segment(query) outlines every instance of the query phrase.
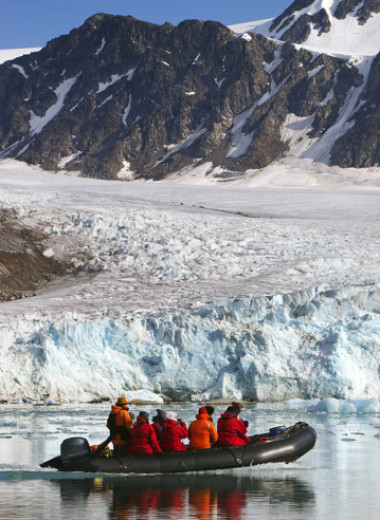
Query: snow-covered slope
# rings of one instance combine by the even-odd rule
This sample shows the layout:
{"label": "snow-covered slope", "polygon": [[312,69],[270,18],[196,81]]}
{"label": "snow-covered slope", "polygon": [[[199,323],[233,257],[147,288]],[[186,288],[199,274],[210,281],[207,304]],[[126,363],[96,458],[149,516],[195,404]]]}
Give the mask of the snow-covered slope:
{"label": "snow-covered slope", "polygon": [[[287,39],[292,40],[291,35],[286,32],[302,18],[315,16],[325,10],[330,26],[321,32],[321,27],[312,21],[308,22],[311,31],[302,42],[298,42],[301,46],[317,52],[324,52],[328,54],[348,56],[362,55],[367,56],[375,56],[380,50],[380,13],[373,12],[369,18],[364,23],[357,14],[366,2],[351,2],[353,8],[342,20],[336,17],[337,8],[345,2],[342,0],[317,0],[313,1],[295,2],[284,12],[288,14],[278,18],[279,22],[275,27],[275,19],[264,20],[233,25],[229,27],[238,33],[252,32],[279,40]],[[304,7],[303,4],[311,4]]]}
{"label": "snow-covered slope", "polygon": [[20,56],[34,52],[37,52],[41,49],[36,47],[36,48],[4,49],[0,50],[0,64],[4,63],[5,61],[12,60]]}

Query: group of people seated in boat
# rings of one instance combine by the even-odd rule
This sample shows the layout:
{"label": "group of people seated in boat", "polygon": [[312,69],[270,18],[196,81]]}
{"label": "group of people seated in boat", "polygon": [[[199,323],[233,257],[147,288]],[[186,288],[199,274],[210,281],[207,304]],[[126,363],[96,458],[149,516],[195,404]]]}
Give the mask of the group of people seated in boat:
{"label": "group of people seated in boat", "polygon": [[[117,401],[112,407],[107,423],[114,449],[112,453],[116,456],[122,456],[128,454],[146,454],[179,451],[190,449],[209,449],[214,446],[228,446],[245,445],[250,443],[250,438],[246,436],[248,423],[242,420],[240,414],[242,407],[241,403],[233,402],[221,416],[218,420],[216,429],[212,416],[215,409],[211,406],[202,406],[199,410],[195,420],[187,427],[184,421],[178,417],[175,411],[165,411],[158,409],[151,425],[148,413],[144,411],[140,411],[137,417],[129,411],[126,398],[120,396]],[[187,438],[190,440],[188,446],[182,441]]]}

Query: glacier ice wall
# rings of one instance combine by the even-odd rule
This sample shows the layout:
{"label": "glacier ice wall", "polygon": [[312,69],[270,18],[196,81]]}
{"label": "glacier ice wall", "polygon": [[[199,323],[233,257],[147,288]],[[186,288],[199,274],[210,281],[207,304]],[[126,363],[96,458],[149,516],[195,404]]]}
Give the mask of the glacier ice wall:
{"label": "glacier ice wall", "polygon": [[230,398],[265,401],[280,401],[293,398],[307,399],[332,397],[346,399],[380,398],[380,284],[347,288],[336,291],[324,291],[318,288],[287,294],[268,297],[247,297],[205,305],[201,304],[160,317],[137,317],[129,319],[85,319],[74,313],[65,312],[51,320],[48,315],[26,315],[1,326],[0,354],[2,358],[0,388],[0,400],[18,399],[39,400],[48,398],[61,401],[88,401],[117,395],[128,390],[146,389],[169,399],[188,400]]}

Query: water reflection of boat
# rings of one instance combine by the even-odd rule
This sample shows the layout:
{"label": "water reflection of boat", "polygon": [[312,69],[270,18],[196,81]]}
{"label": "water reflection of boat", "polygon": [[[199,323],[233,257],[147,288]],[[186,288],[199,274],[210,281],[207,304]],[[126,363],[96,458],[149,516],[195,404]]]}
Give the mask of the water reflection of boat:
{"label": "water reflection of boat", "polygon": [[299,423],[273,435],[273,431],[251,437],[251,444],[240,446],[233,446],[204,450],[190,450],[179,452],[163,453],[144,455],[130,455],[123,457],[112,457],[106,458],[92,455],[90,447],[86,439],[79,437],[67,439],[61,444],[61,455],[45,462],[40,466],[56,468],[61,471],[77,471],[107,473],[174,473],[223,469],[244,467],[271,462],[283,462],[288,463],[297,459],[313,448],[316,440],[316,434],[313,428],[304,423]]}
{"label": "water reflection of boat", "polygon": [[107,477],[91,479],[54,481],[54,485],[60,485],[61,498],[69,497],[70,501],[86,503],[94,493],[100,493],[107,498],[110,517],[120,519],[141,518],[169,518],[173,519],[194,518],[206,519],[227,518],[240,519],[249,504],[271,504],[286,505],[299,511],[313,504],[315,499],[314,491],[309,484],[297,478],[259,478],[245,475],[241,476],[226,474],[195,474],[183,475],[173,475],[113,477]]}

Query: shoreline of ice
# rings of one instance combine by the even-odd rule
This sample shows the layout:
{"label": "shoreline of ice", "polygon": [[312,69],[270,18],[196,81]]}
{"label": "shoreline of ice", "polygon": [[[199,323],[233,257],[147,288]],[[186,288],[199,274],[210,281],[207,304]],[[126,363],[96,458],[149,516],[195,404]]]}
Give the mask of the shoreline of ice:
{"label": "shoreline of ice", "polygon": [[250,297],[203,305],[198,308],[157,317],[138,317],[131,319],[110,319],[80,320],[68,315],[52,320],[45,317],[22,318],[2,326],[2,360],[7,369],[1,381],[0,394],[12,399],[71,401],[87,402],[131,391],[144,389],[172,401],[204,401],[216,399],[240,399],[256,401],[282,401],[297,397],[305,399],[333,397],[343,399],[380,398],[378,351],[380,284],[333,291],[312,290],[270,297]]}

